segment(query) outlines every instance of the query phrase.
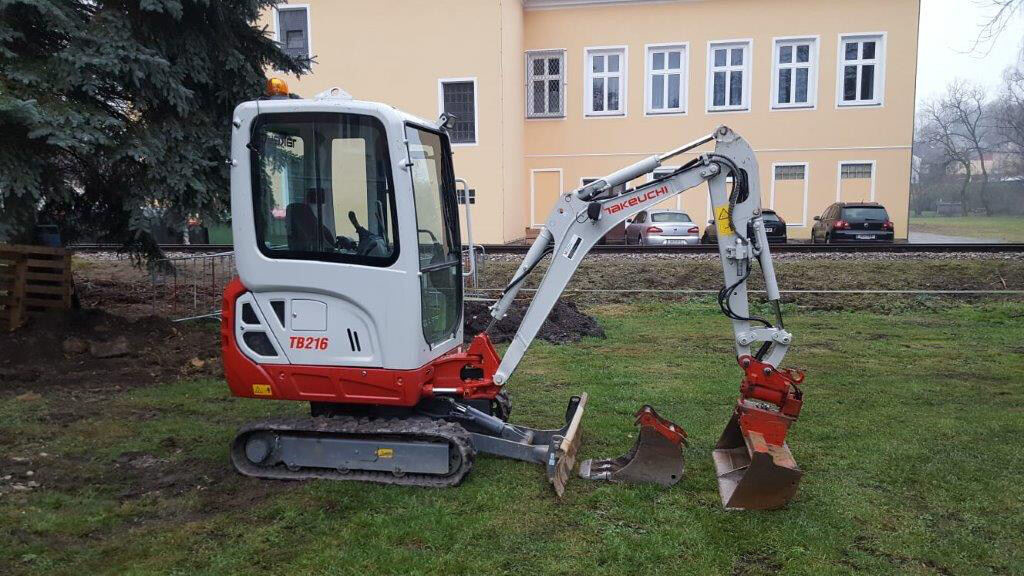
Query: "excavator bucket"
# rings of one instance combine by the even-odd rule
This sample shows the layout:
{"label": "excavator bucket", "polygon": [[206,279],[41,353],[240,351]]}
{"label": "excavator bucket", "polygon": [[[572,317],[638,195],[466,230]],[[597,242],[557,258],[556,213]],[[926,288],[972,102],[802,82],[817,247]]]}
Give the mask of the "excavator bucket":
{"label": "excavator bucket", "polygon": [[803,472],[799,469],[786,443],[774,445],[768,443],[762,434],[754,431],[744,431],[740,423],[741,415],[737,409],[718,441],[712,453],[718,479],[719,490],[723,505],[727,509],[776,509],[785,506],[796,493]]}
{"label": "excavator bucket", "polygon": [[802,404],[802,392],[799,387],[804,377],[800,370],[778,369],[749,356],[743,356],[737,359],[746,372],[740,388],[741,395],[730,420],[718,441],[712,454],[715,465],[721,499],[725,509],[752,509],[769,510],[784,507],[795,495],[803,473],[798,467],[785,440],[790,426],[797,420]]}
{"label": "excavator bucket", "polygon": [[682,447],[687,444],[687,434],[683,428],[670,421],[659,416],[651,406],[645,405],[636,414],[636,423],[640,428],[635,444],[625,455],[615,458],[599,460],[587,460],[580,464],[579,474],[583,479],[600,480],[621,483],[653,483],[668,487],[675,484],[683,477],[684,469]]}

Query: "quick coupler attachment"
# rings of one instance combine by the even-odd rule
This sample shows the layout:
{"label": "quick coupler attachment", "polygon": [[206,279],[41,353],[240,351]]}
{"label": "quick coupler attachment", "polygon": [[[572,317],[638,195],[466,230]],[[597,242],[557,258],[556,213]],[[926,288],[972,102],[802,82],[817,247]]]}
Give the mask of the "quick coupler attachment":
{"label": "quick coupler attachment", "polygon": [[635,424],[640,427],[635,444],[625,455],[615,458],[600,460],[586,460],[580,464],[579,474],[583,479],[600,480],[622,483],[652,483],[667,487],[675,484],[683,477],[684,469],[683,447],[688,445],[686,431],[678,425],[661,417],[650,405],[645,405],[635,415]]}
{"label": "quick coupler attachment", "polygon": [[802,393],[798,386],[803,381],[803,374],[795,370],[778,369],[745,355],[738,360],[746,372],[741,388],[741,396],[727,425],[716,445],[713,454],[721,499],[725,509],[776,509],[785,506],[796,494],[803,472],[799,469],[785,440],[789,428],[798,417],[802,404]]}

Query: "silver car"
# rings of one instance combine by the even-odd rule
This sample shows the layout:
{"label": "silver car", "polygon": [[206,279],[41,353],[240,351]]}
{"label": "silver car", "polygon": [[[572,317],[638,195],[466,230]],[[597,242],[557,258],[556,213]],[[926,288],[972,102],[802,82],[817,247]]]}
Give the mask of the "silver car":
{"label": "silver car", "polygon": [[699,228],[685,212],[671,210],[652,210],[639,212],[633,219],[627,222],[626,232],[626,244],[633,244],[657,246],[687,244],[699,244]]}

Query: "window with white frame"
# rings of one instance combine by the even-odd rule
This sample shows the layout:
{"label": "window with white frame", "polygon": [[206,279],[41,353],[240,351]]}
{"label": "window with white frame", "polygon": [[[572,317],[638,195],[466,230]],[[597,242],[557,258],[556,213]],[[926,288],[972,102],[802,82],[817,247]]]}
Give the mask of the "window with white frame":
{"label": "window with white frame", "polygon": [[527,52],[527,118],[553,118],[564,117],[565,53],[561,50]]}
{"label": "window with white frame", "polygon": [[806,168],[804,165],[777,165],[775,168],[775,180],[804,180]]}
{"label": "window with white frame", "polygon": [[794,39],[776,40],[774,54],[775,71],[774,75],[773,108],[790,108],[813,107],[816,103],[817,49],[817,40],[812,38],[806,39]]}
{"label": "window with white frame", "polygon": [[868,105],[879,105],[882,101],[882,83],[884,71],[884,37],[880,35],[852,35],[841,37],[839,49],[839,60],[838,87],[839,105],[847,106]]}
{"label": "window with white frame", "polygon": [[708,79],[708,111],[745,110],[749,108],[751,41],[732,41],[730,42],[714,42],[709,44]]}
{"label": "window with white frame", "polygon": [[476,85],[473,79],[467,80],[444,80],[440,81],[442,112],[455,116],[454,126],[448,132],[452,144],[473,144],[477,143],[476,126]]}
{"label": "window with white frame", "polygon": [[648,114],[677,113],[685,112],[686,100],[686,81],[687,77],[686,66],[686,45],[674,45],[670,46],[660,45],[648,47],[646,58],[647,73],[646,82],[646,110]]}
{"label": "window with white frame", "polygon": [[841,179],[868,179],[872,178],[873,167],[871,163],[845,163],[841,165]]}
{"label": "window with white frame", "polygon": [[589,48],[585,51],[586,71],[585,110],[587,116],[612,116],[625,114],[626,48]]}

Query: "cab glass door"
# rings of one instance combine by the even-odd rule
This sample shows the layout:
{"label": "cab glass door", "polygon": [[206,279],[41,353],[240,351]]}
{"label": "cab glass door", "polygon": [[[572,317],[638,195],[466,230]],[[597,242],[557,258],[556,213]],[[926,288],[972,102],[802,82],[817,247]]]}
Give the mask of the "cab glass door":
{"label": "cab glass door", "polygon": [[411,166],[410,172],[415,202],[421,285],[422,328],[426,342],[432,346],[454,336],[462,315],[462,290],[461,259],[454,177],[447,138],[439,133],[410,125],[406,128]]}

